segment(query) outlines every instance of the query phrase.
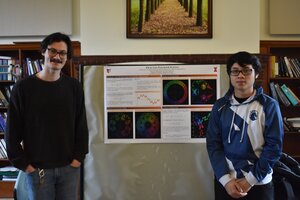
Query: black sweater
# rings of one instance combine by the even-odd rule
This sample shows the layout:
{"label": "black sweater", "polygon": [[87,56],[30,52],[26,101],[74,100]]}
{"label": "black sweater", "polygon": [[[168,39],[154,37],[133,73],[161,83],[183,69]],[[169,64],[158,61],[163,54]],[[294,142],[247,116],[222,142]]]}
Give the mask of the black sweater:
{"label": "black sweater", "polygon": [[[83,90],[81,85],[76,79],[63,75],[56,81],[52,82],[43,81],[33,75],[16,83],[12,91],[8,110],[7,125],[5,137],[7,148],[8,157],[15,167],[25,170],[29,163],[37,168],[51,168],[60,167],[69,164],[74,159],[82,162],[88,151],[88,130],[87,125]],[[20,144],[22,142],[23,146]]]}

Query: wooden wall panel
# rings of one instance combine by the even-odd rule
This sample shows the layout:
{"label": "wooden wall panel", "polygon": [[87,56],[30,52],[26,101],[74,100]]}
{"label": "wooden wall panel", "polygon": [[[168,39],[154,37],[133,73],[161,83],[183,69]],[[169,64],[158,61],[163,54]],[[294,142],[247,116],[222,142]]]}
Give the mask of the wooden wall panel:
{"label": "wooden wall panel", "polygon": [[[79,78],[80,75],[79,68],[82,65],[102,65],[115,63],[134,62],[176,62],[188,64],[226,64],[228,57],[232,54],[174,54],[172,55],[107,55],[99,56],[95,55],[93,56],[83,56],[73,57],[72,61],[74,69],[73,72],[75,77]],[[266,70],[263,70],[257,80],[257,84],[261,85],[268,94],[269,88],[268,90],[267,75]],[[259,58],[264,68],[266,68],[269,62],[269,55],[257,55]]]}

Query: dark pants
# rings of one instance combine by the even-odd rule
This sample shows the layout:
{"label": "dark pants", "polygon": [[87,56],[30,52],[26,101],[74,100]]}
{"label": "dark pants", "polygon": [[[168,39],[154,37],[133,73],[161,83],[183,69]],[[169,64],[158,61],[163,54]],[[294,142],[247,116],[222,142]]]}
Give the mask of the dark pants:
{"label": "dark pants", "polygon": [[[263,185],[257,185],[252,187],[246,196],[242,198],[238,198],[241,200],[274,200],[274,189],[273,184],[271,181],[270,183]],[[235,200],[237,199],[230,197],[226,191],[226,190],[220,182],[215,179],[214,183],[215,187],[215,200]]]}

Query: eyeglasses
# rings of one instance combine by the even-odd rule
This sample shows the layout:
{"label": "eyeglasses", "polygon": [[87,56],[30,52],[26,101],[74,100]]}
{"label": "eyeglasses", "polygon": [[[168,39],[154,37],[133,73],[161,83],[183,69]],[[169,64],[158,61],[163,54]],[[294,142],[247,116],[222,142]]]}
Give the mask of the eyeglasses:
{"label": "eyeglasses", "polygon": [[241,73],[245,76],[251,75],[253,70],[254,69],[244,68],[241,70],[239,70],[235,69],[230,71],[230,75],[235,76],[237,76]]}
{"label": "eyeglasses", "polygon": [[54,48],[47,48],[49,56],[54,57],[58,54],[59,54],[60,58],[66,58],[67,56],[67,52],[65,51],[59,51]]}

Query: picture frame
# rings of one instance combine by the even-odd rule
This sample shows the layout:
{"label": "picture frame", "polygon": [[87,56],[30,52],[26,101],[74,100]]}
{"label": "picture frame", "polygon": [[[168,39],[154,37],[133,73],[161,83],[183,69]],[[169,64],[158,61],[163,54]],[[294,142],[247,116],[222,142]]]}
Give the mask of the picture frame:
{"label": "picture frame", "polygon": [[212,38],[212,0],[127,0],[127,38]]}

